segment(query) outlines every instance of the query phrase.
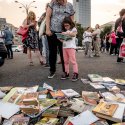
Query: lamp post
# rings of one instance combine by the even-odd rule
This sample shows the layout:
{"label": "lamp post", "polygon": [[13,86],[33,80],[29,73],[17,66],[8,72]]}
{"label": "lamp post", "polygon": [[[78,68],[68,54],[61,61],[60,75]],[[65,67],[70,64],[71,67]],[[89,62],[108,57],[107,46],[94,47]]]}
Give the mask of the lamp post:
{"label": "lamp post", "polygon": [[33,3],[37,1],[33,1],[28,4],[26,4],[26,5],[18,1],[15,1],[15,3],[17,3],[21,5],[19,8],[24,8],[26,12],[27,16],[29,12],[30,7],[31,9],[31,7],[38,8],[36,6],[32,6]]}

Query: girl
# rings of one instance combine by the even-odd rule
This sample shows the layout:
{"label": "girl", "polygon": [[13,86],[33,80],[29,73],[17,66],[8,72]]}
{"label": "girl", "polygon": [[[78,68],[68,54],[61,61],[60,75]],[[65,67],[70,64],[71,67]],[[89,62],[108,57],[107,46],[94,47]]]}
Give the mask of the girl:
{"label": "girl", "polygon": [[84,41],[85,45],[85,56],[88,55],[90,57],[92,57],[91,49],[92,45],[92,32],[91,34],[92,30],[91,27],[88,27],[84,33],[83,36]]}
{"label": "girl", "polygon": [[62,22],[62,27],[65,32],[62,32],[62,34],[68,35],[72,37],[73,38],[67,41],[63,41],[63,52],[64,62],[65,68],[65,72],[62,76],[61,79],[67,79],[69,76],[69,62],[71,62],[73,66],[73,72],[74,72],[73,74],[72,81],[77,81],[78,79],[78,65],[77,65],[75,53],[76,52],[75,48],[76,50],[75,38],[76,40],[77,28],[76,30],[75,25],[70,17],[65,17],[63,23]]}
{"label": "girl", "polygon": [[29,64],[31,67],[33,64],[32,56],[31,51],[32,50],[34,50],[36,52],[37,56],[39,59],[41,65],[43,65],[43,60],[38,47],[38,37],[36,27],[36,16],[34,12],[30,11],[28,14],[26,19],[24,20],[23,25],[25,27],[29,29],[28,32],[27,38],[25,39],[24,43],[27,48],[28,52]]}

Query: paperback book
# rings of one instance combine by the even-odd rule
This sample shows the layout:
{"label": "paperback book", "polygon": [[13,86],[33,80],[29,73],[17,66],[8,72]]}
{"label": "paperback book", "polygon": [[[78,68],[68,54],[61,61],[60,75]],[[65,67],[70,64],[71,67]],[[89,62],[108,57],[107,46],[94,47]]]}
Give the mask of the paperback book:
{"label": "paperback book", "polygon": [[58,39],[60,39],[66,41],[71,40],[73,38],[71,36],[60,33],[55,33]]}
{"label": "paperback book", "polygon": [[103,81],[103,77],[97,74],[88,74],[89,79],[93,82],[102,82]]}

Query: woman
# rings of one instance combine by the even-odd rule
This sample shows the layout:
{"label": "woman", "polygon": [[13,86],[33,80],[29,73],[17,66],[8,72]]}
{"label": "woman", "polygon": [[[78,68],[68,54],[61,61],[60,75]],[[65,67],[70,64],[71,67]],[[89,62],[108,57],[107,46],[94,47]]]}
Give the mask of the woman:
{"label": "woman", "polygon": [[24,42],[24,43],[27,48],[27,50],[29,61],[30,66],[33,66],[33,62],[32,57],[31,50],[34,50],[37,55],[37,56],[39,59],[41,65],[43,65],[43,60],[40,53],[38,46],[38,37],[36,27],[36,16],[34,12],[30,11],[28,14],[26,19],[24,20],[23,25],[25,28],[28,28],[28,33],[27,37]]}
{"label": "woman", "polygon": [[53,78],[55,74],[56,70],[57,51],[57,46],[59,50],[59,51],[62,64],[62,68],[64,73],[65,73],[64,63],[63,56],[62,47],[62,43],[59,39],[58,41],[56,34],[55,36],[55,33],[61,33],[62,31],[62,23],[65,17],[70,17],[72,20],[74,15],[75,12],[74,12],[72,4],[70,3],[65,0],[55,0],[53,1],[49,4],[49,5],[47,9],[46,18],[46,33],[48,41],[49,47],[49,57],[50,69],[50,73],[48,77],[49,78]]}
{"label": "woman", "polygon": [[95,56],[96,57],[100,57],[100,35],[101,31],[99,25],[100,24],[96,24],[95,29],[96,30],[92,33],[94,37],[93,42],[95,53],[94,57]]}

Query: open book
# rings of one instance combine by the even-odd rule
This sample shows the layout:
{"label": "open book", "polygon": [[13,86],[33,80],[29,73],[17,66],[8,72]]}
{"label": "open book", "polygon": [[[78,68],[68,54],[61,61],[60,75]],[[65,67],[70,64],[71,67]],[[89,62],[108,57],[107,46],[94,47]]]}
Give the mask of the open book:
{"label": "open book", "polygon": [[71,36],[60,33],[55,33],[58,39],[59,39],[67,41],[72,39],[72,37]]}

